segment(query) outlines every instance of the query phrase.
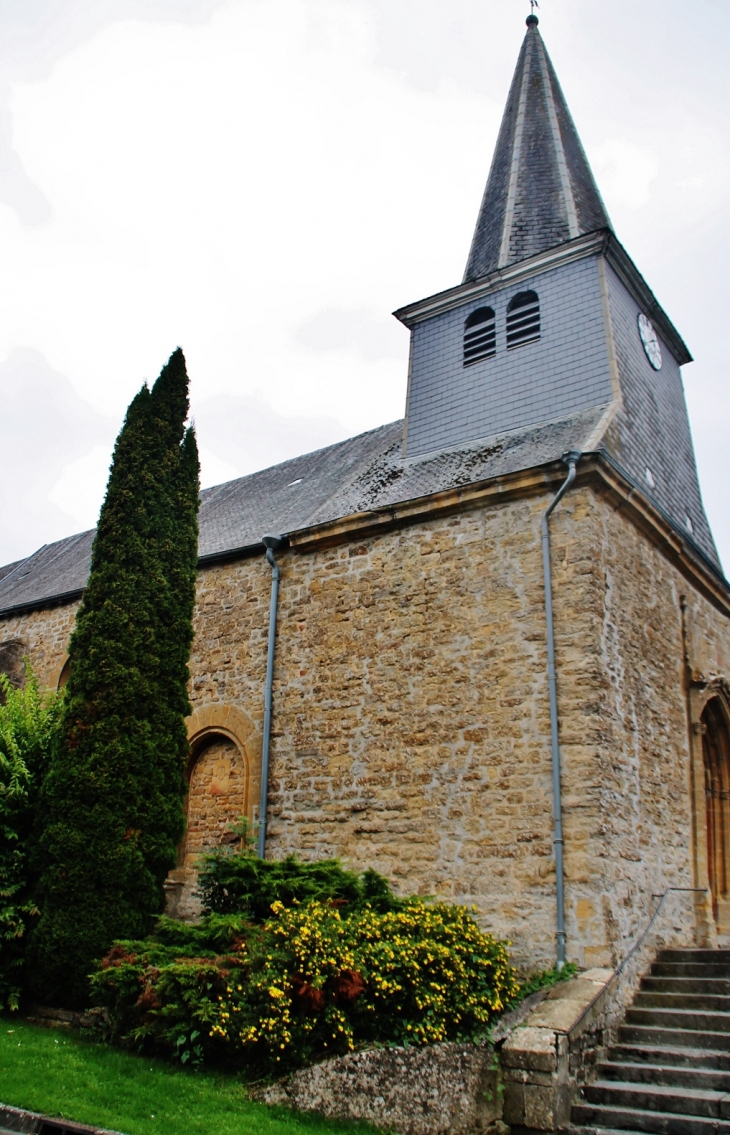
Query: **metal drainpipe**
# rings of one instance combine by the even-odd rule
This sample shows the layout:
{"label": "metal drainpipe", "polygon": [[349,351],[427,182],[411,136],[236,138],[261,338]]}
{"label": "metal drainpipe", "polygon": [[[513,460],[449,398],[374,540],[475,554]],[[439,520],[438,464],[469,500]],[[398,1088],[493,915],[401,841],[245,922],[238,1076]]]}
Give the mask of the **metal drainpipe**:
{"label": "metal drainpipe", "polygon": [[562,969],[565,963],[566,945],[564,894],[563,836],[559,727],[556,674],[550,550],[549,521],[550,516],[575,479],[577,463],[581,456],[580,452],[572,451],[563,458],[569,468],[568,475],[542,517],[542,543],[547,641],[553,790],[554,840],[553,838],[556,872],[557,944],[557,969]]}
{"label": "metal drainpipe", "polygon": [[262,752],[260,801],[258,835],[258,857],[264,859],[265,855],[268,797],[269,752],[270,744],[272,712],[272,699],[274,664],[280,570],[273,554],[283,545],[282,537],[275,535],[264,535],[261,541],[266,549],[266,558],[272,569],[272,588],[271,593],[266,676]]}

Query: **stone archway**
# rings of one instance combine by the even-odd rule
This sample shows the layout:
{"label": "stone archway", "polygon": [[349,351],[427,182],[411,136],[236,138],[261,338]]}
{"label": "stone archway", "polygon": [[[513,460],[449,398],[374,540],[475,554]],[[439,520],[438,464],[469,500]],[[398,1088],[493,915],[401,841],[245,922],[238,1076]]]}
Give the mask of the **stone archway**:
{"label": "stone archway", "polygon": [[71,672],[71,662],[68,656],[60,670],[60,672],[56,684],[56,688],[59,692],[64,689],[68,682]]}
{"label": "stone archway", "polygon": [[230,842],[230,826],[244,817],[250,818],[248,797],[249,779],[246,757],[232,735],[222,730],[210,729],[196,739],[192,747],[187,804],[187,830],[185,838],[183,866],[188,870],[193,869],[196,861],[202,853]]}
{"label": "stone archway", "polygon": [[178,866],[167,879],[167,914],[184,919],[195,918],[201,909],[196,892],[196,863],[202,853],[231,842],[230,825],[245,816],[251,823],[255,821],[260,788],[261,736],[251,718],[237,707],[216,704],[202,707],[187,720],[191,757],[188,773],[189,790],[186,802],[187,830],[179,849]]}
{"label": "stone archway", "polygon": [[713,697],[706,703],[701,716],[702,749],[705,787],[705,810],[708,878],[714,916],[719,934],[730,934],[730,724],[724,702],[720,697]]}

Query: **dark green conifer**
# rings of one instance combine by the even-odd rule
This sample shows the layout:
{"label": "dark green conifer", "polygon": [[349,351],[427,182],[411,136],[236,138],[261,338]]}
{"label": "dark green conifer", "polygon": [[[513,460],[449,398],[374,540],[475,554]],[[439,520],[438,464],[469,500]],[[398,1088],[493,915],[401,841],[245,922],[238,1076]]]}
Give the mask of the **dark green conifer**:
{"label": "dark green conifer", "polygon": [[190,711],[187,688],[196,574],[199,467],[194,429],[184,429],[188,410],[188,380],[182,350],[175,351],[151,390],[144,386],[132,402],[119,436],[93,547],[91,572],[70,644],[71,672],[66,691],[61,739],[43,788],[43,828],[38,841],[40,919],[30,942],[30,974],[33,993],[46,1002],[83,1005],[88,994],[87,975],[115,938],[138,938],[148,933],[164,906],[163,882],[176,860],[176,847],[184,832],[185,768],[189,753],[184,718]]}

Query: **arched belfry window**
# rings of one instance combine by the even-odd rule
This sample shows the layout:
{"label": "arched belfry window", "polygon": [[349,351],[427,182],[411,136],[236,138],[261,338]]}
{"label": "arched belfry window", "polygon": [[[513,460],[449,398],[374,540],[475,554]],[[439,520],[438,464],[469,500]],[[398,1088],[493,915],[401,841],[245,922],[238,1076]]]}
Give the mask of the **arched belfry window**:
{"label": "arched belfry window", "polygon": [[493,357],[496,353],[496,335],[495,312],[491,307],[480,307],[471,313],[465,321],[463,353],[463,365],[466,366]]}
{"label": "arched belfry window", "polygon": [[530,290],[518,293],[513,297],[508,306],[506,328],[507,348],[512,349],[540,339],[541,335],[539,298],[536,292]]}

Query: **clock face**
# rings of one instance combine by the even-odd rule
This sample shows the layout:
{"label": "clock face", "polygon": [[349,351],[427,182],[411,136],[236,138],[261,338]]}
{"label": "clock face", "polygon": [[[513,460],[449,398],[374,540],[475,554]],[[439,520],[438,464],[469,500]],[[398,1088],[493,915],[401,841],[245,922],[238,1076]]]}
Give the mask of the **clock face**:
{"label": "clock face", "polygon": [[657,334],[651,321],[647,316],[642,313],[638,317],[638,328],[641,341],[647,357],[652,367],[658,372],[662,366],[662,355],[660,343]]}

